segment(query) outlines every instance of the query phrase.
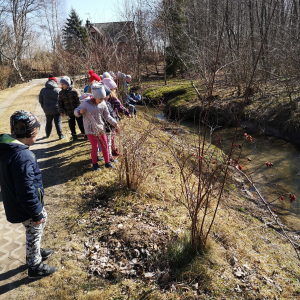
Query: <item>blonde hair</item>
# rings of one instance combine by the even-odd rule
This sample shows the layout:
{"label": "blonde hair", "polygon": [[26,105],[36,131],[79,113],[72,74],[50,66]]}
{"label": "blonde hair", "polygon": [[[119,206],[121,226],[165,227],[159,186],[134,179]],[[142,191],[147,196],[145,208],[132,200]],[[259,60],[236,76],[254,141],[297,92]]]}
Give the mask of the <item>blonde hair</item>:
{"label": "blonde hair", "polygon": [[117,94],[116,90],[111,90],[111,91],[110,95],[115,98],[117,98]]}

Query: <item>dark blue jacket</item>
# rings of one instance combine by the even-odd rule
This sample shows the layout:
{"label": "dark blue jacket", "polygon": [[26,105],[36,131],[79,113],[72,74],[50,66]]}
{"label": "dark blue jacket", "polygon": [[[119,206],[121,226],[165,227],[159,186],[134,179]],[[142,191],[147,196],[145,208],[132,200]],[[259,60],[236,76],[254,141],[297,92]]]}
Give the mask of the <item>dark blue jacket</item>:
{"label": "dark blue jacket", "polygon": [[31,218],[35,222],[40,220],[43,218],[42,211],[44,204],[43,197],[44,191],[42,183],[42,176],[35,155],[30,151],[28,146],[25,145],[5,134],[6,135],[0,135],[0,181],[2,197],[7,220],[12,223],[21,223]]}
{"label": "dark blue jacket", "polygon": [[57,83],[53,80],[48,80],[45,85],[45,86],[40,92],[39,97],[39,101],[45,114],[48,115],[54,115],[59,114],[58,107],[58,96],[61,89],[58,87]]}

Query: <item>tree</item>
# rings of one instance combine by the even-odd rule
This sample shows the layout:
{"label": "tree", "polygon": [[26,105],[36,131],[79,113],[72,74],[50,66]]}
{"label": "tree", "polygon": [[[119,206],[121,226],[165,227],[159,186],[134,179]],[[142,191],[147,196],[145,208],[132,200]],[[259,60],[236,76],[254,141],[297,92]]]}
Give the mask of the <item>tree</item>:
{"label": "tree", "polygon": [[55,52],[57,48],[59,48],[61,44],[61,36],[60,29],[63,25],[65,21],[65,3],[58,0],[41,0],[41,8],[43,12],[42,17],[43,22],[40,26],[46,38],[48,48],[50,48]]}
{"label": "tree", "polygon": [[0,17],[0,21],[1,25],[0,30],[0,53],[2,57],[10,61],[15,69],[16,69],[22,81],[24,81],[20,66],[21,59],[24,52],[31,44],[33,40],[33,35],[31,29],[31,25],[30,18],[39,8],[39,1],[35,0],[5,0],[1,2]]}
{"label": "tree", "polygon": [[63,31],[63,40],[66,50],[73,52],[76,51],[77,47],[78,47],[78,43],[82,43],[83,45],[87,44],[88,40],[88,34],[86,28],[82,25],[82,21],[79,17],[75,10],[72,8]]}

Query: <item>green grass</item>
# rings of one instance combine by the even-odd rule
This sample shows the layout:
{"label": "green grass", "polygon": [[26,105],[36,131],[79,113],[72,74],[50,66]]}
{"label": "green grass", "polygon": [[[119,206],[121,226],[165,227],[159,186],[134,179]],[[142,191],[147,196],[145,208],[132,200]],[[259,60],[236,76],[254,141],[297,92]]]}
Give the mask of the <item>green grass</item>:
{"label": "green grass", "polygon": [[154,88],[153,86],[149,88],[144,91],[143,95],[146,102],[154,105],[158,104],[162,100],[167,101],[171,100],[172,106],[177,106],[178,104],[193,100],[197,97],[195,92],[189,81],[185,80],[174,80],[165,86],[163,82],[156,82]]}

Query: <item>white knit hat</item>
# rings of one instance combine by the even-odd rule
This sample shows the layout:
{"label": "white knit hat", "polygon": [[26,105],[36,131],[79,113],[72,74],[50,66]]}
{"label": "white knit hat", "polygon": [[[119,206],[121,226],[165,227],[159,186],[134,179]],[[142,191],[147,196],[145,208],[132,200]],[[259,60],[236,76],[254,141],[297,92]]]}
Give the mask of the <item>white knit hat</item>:
{"label": "white knit hat", "polygon": [[60,79],[60,83],[66,84],[67,86],[71,86],[71,81],[69,77],[67,76],[62,76],[61,81]]}
{"label": "white knit hat", "polygon": [[106,97],[106,93],[104,87],[99,83],[94,83],[91,87],[92,92],[94,100],[95,99],[102,99]]}
{"label": "white knit hat", "polygon": [[117,87],[117,86],[113,79],[109,78],[105,78],[104,80],[103,78],[103,83],[111,90]]}
{"label": "white knit hat", "polygon": [[111,78],[112,80],[112,76],[107,72],[104,72],[103,75],[103,79],[107,78]]}

